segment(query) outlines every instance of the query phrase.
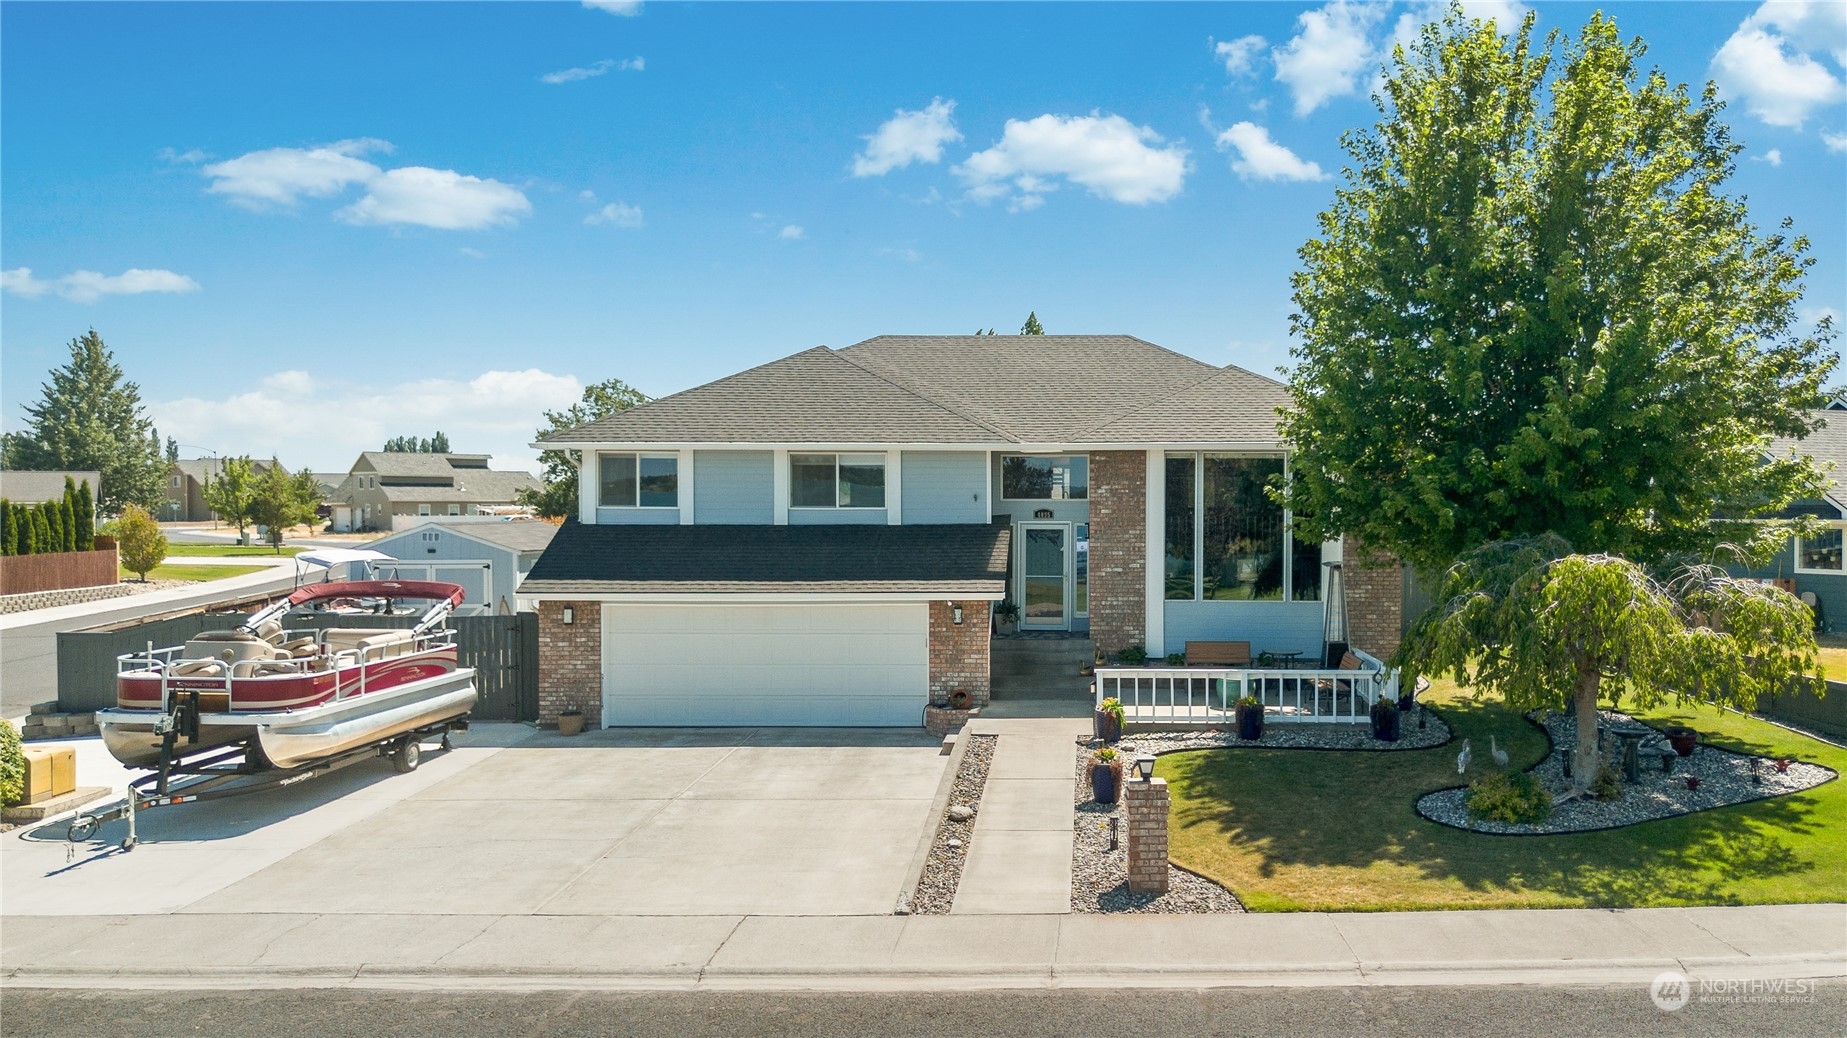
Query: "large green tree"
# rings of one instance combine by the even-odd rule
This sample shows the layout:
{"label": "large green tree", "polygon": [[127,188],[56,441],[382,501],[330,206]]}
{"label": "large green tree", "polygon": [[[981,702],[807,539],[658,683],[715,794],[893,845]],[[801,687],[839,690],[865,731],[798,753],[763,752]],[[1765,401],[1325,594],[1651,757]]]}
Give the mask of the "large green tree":
{"label": "large green tree", "polygon": [[1818,491],[1818,473],[1795,457],[1765,459],[1770,437],[1806,434],[1834,359],[1824,351],[1833,326],[1799,327],[1795,312],[1808,259],[1806,239],[1753,226],[1743,200],[1723,193],[1737,154],[1712,86],[1698,96],[1641,65],[1642,41],[1623,42],[1612,20],[1597,14],[1572,38],[1558,32],[1536,46],[1530,19],[1507,36],[1455,9],[1394,55],[1378,98],[1381,121],[1342,139],[1353,160],[1293,280],[1297,340],[1282,431],[1293,452],[1293,478],[1283,495],[1303,536],[1347,535],[1436,575],[1464,552],[1489,541],[1554,532],[1582,551],[1653,561],[1681,551],[1704,555],[1722,541],[1763,550],[1788,533],[1753,520]]}
{"label": "large green tree", "polygon": [[[557,450],[541,452],[543,486],[520,491],[520,500],[543,516],[555,518],[576,515],[578,511],[580,451]],[[545,411],[546,426],[537,431],[536,436],[541,440],[547,437],[631,408],[648,400],[646,396],[619,379],[612,378],[585,388],[579,402],[562,411]]]}
{"label": "large green tree", "polygon": [[1029,312],[1029,316],[1023,324],[1020,335],[1041,335],[1045,334],[1043,327],[1036,315],[1036,311]]}
{"label": "large green tree", "polygon": [[247,527],[253,522],[252,509],[258,477],[251,459],[247,456],[226,458],[216,466],[217,472],[208,478],[201,495],[206,505],[220,520],[237,528],[240,542],[244,540]]}
{"label": "large green tree", "polygon": [[16,470],[95,470],[101,473],[97,506],[112,515],[131,502],[151,508],[157,504],[166,467],[160,442],[143,408],[137,384],[128,380],[95,329],[70,342],[70,363],[51,372],[38,402],[25,408],[26,428],[5,438],[4,466]]}
{"label": "large green tree", "polygon": [[282,542],[288,530],[297,525],[314,522],[321,499],[318,481],[306,469],[291,477],[273,457],[270,465],[253,482],[249,513],[252,520],[264,528],[265,537],[279,555]]}

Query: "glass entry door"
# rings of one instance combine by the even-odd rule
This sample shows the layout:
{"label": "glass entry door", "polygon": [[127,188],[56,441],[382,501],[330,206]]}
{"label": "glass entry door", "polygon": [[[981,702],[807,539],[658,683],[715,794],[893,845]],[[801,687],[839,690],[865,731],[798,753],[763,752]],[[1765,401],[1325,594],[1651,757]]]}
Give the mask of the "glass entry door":
{"label": "glass entry door", "polygon": [[1020,523],[1022,547],[1020,554],[1019,591],[1021,607],[1020,625],[1022,629],[1068,630],[1070,626],[1070,552],[1072,540],[1070,524],[1057,522]]}

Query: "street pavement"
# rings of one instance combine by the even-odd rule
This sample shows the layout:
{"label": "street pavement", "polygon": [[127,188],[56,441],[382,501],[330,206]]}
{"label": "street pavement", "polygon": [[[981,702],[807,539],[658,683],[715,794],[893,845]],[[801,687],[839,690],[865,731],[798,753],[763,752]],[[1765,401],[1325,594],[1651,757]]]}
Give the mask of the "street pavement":
{"label": "street pavement", "polygon": [[1671,1013],[1655,1007],[1646,984],[1374,987],[1246,987],[1174,990],[1063,989],[1030,991],[854,992],[777,991],[693,992],[524,991],[500,989],[437,993],[383,990],[129,991],[7,990],[4,1007],[6,1032],[12,1038],[153,1038],[205,1034],[228,1038],[375,1038],[421,1038],[633,1036],[640,1038],[1006,1038],[1017,1035],[1056,1038],[1207,1038],[1227,1035],[1422,1038],[1474,1035],[1508,1038],[1665,1035],[1707,1038],[1840,1035],[1847,1013],[1847,985],[1823,984],[1802,1002],[1694,1001]]}

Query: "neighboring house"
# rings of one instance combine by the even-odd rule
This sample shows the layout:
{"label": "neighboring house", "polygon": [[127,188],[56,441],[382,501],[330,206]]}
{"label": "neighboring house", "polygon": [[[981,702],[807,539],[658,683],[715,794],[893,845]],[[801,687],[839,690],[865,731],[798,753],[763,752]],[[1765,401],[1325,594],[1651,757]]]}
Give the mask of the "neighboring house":
{"label": "neighboring house", "polygon": [[[219,517],[206,504],[204,495],[207,486],[221,475],[224,458],[197,458],[180,460],[170,463],[163,492],[163,500],[157,519],[170,522],[197,522],[216,521]],[[270,460],[251,459],[252,474],[262,474],[270,468]]]}
{"label": "neighboring house", "polygon": [[1796,502],[1785,515],[1812,515],[1822,520],[1828,528],[1815,537],[1793,537],[1765,567],[1748,571],[1748,576],[1779,580],[1799,594],[1813,597],[1819,626],[1826,631],[1847,628],[1847,564],[1843,560],[1843,531],[1847,529],[1847,464],[1847,413],[1831,406],[1813,414],[1822,425],[1802,439],[1773,439],[1771,453],[1782,458],[1792,453],[1808,457],[1825,469],[1832,467],[1822,499]]}
{"label": "neighboring house", "polygon": [[[1003,598],[1019,604],[1023,629],[1090,639],[1106,653],[1140,645],[1155,658],[1195,640],[1250,640],[1254,649],[1321,655],[1326,564],[1341,559],[1341,544],[1293,543],[1286,514],[1263,493],[1264,480],[1287,469],[1275,421],[1288,396],[1280,383],[1234,366],[1217,367],[1128,336],[886,336],[840,350],[819,347],[547,437],[540,448],[581,450],[581,506],[527,577],[520,594],[539,601],[542,716],[574,703],[605,725],[918,725],[927,700],[963,689],[979,704],[989,697],[990,609]],[[1383,655],[1401,632],[1399,572],[1346,570],[1353,643]]]}
{"label": "neighboring house", "polygon": [[488,455],[399,452],[368,452],[362,453],[330,497],[332,529],[338,532],[401,529],[401,517],[465,516],[482,514],[484,507],[517,505],[520,490],[539,487],[539,481],[528,472],[491,470]]}
{"label": "neighboring house", "polygon": [[62,501],[67,477],[81,484],[88,483],[93,501],[97,498],[101,474],[96,471],[34,471],[0,470],[0,497],[17,504],[35,505],[47,501]]}
{"label": "neighboring house", "polygon": [[536,519],[436,519],[368,543],[364,546],[401,560],[401,564],[376,563],[374,571],[405,579],[443,580],[462,585],[467,592],[463,605],[479,605],[491,612],[507,613],[519,610],[521,603],[515,596],[520,582],[550,543],[558,527]]}

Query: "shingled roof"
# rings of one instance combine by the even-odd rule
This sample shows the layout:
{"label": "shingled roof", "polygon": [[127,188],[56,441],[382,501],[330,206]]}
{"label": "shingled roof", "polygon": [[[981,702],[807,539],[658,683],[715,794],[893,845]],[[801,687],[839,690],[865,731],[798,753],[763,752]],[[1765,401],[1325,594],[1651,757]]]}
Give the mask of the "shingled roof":
{"label": "shingled roof", "polygon": [[1809,457],[1825,470],[1832,466],[1826,473],[1826,501],[1847,516],[1847,468],[1847,413],[1839,410],[1819,410],[1811,415],[1821,423],[1814,431],[1800,439],[1781,437],[1773,438],[1769,453],[1774,457],[1786,457],[1792,454]]}
{"label": "shingled roof", "polygon": [[644,443],[921,443],[970,445],[1227,442],[1265,444],[1275,442],[1276,409],[1288,400],[1281,384],[1235,366],[1220,368],[1127,335],[1049,335],[1041,336],[880,336],[838,351],[819,347],[544,438],[547,444]]}
{"label": "shingled roof", "polygon": [[675,593],[824,592],[1003,595],[1010,528],[1004,524],[748,526],[732,525],[585,525],[568,520],[520,586],[520,595],[541,597],[624,592]]}

